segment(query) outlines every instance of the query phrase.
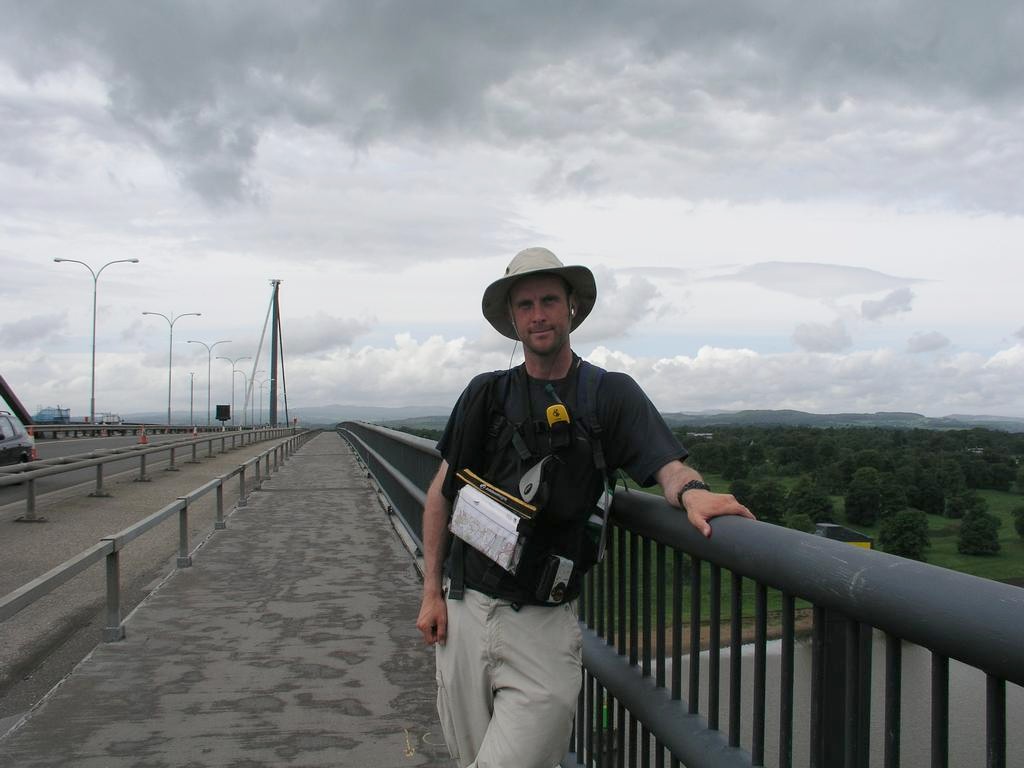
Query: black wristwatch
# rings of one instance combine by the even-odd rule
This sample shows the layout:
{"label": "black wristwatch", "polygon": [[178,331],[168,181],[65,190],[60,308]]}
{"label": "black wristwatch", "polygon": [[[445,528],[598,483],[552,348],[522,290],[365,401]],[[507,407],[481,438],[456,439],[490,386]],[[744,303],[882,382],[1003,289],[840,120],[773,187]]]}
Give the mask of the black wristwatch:
{"label": "black wristwatch", "polygon": [[697,489],[711,492],[711,489],[709,485],[701,480],[694,479],[686,483],[679,491],[677,495],[677,499],[680,507],[685,509],[683,502],[683,494],[688,491]]}

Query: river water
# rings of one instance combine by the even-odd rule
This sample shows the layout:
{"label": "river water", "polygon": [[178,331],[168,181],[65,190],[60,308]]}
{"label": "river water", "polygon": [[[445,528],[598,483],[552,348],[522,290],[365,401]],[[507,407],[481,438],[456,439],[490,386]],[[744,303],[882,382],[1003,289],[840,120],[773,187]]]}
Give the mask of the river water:
{"label": "river water", "polygon": [[[949,768],[984,768],[986,751],[986,681],[984,673],[951,660],[949,688]],[[902,655],[901,738],[901,768],[930,768],[930,717],[931,653],[918,646],[904,642]],[[809,640],[796,642],[795,649],[793,764],[795,768],[805,768],[809,763],[811,646]],[[885,641],[883,633],[874,632],[872,655],[871,768],[883,766],[884,678]],[[780,680],[781,640],[767,644],[767,689],[765,754],[767,766],[778,766],[778,707]],[[1006,686],[1007,740],[1007,768],[1024,768],[1024,689],[1008,682]],[[741,746],[749,752],[751,744],[754,650],[750,644],[742,649],[742,725]],[[728,732],[728,674],[729,648],[724,648],[721,657],[720,729]],[[707,716],[707,678],[708,656],[706,652],[701,657],[701,715]],[[683,681],[688,679],[688,664],[684,658]]]}

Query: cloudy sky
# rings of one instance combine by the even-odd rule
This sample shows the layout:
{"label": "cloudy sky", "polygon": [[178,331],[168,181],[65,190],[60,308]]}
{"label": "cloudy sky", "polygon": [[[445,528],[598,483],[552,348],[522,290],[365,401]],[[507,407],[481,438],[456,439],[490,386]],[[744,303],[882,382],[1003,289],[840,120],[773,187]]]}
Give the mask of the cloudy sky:
{"label": "cloudy sky", "polygon": [[[599,280],[599,307],[574,336],[574,348],[596,363],[633,374],[662,410],[796,408],[815,412],[905,410],[934,415],[957,413],[1024,415],[1024,56],[1024,14],[1019,3],[888,0],[884,2],[518,2],[61,2],[0,0],[0,371],[28,408],[57,404],[88,415],[93,279],[82,265],[137,258],[105,269],[98,280],[97,411],[128,412],[166,408],[169,334],[166,316],[199,311],[174,323],[173,407],[188,412],[190,371],[195,371],[196,411],[205,410],[207,351],[187,340],[232,340],[213,355],[255,358],[274,279],[280,279],[288,396],[290,404],[448,405],[473,372],[507,366],[513,350],[479,315],[481,291],[523,246],[547,245],[566,262],[590,265]],[[231,365],[213,360],[213,402],[230,401]],[[242,360],[236,380],[267,378]]]}

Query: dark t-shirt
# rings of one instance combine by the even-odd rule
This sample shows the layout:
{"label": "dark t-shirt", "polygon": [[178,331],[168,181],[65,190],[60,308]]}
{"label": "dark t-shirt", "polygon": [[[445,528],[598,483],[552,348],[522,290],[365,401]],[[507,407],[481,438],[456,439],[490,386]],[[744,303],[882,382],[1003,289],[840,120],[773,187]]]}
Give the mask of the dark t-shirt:
{"label": "dark t-shirt", "polygon": [[[647,396],[629,375],[607,371],[601,379],[596,398],[596,414],[601,433],[601,444],[608,472],[622,469],[636,482],[645,487],[655,484],[654,474],[668,462],[686,458],[687,454]],[[483,450],[489,410],[481,392],[487,390],[482,384],[498,375],[494,372],[478,375],[459,398],[437,447],[442,456],[450,465],[449,477],[444,486],[445,496],[453,502],[457,488],[453,477],[454,471],[466,466],[481,468],[484,463]],[[527,377],[524,371],[511,371],[506,397],[514,403],[513,410],[520,414],[530,413],[533,420],[545,421],[545,409],[556,401],[545,388],[549,383],[568,408],[573,418],[587,420],[585,404],[580,403],[582,386],[576,388],[577,370],[575,366],[567,378],[548,382]],[[466,546],[466,585],[499,596],[512,598],[517,594],[504,573],[493,573],[499,568],[473,549]],[[547,445],[529,445],[536,455],[548,454]],[[538,435],[529,435],[534,440],[544,441],[549,436],[542,430]],[[590,450],[585,442],[582,449],[587,452],[589,461]],[[587,502],[592,506],[597,499],[596,494]],[[515,486],[506,489],[515,494]]]}
{"label": "dark t-shirt", "polygon": [[[637,483],[645,487],[655,484],[654,473],[671,460],[687,458],[687,453],[646,395],[629,375],[617,372],[608,372],[603,376],[597,395],[596,414],[602,433],[602,444],[608,470],[622,469]],[[472,383],[459,398],[436,448],[451,465],[458,452],[458,442],[462,439],[466,428],[466,412],[471,406],[469,393],[475,388]],[[569,393],[570,384],[576,377],[571,377],[549,382],[527,377],[530,384],[529,404],[534,418],[543,420],[545,408],[553,402],[544,389],[546,384],[551,383],[564,401],[573,402],[576,398]],[[508,396],[512,398],[525,398],[517,385],[518,377],[513,377]],[[486,425],[478,425],[479,430],[486,429]],[[494,376],[490,373],[477,378]]]}

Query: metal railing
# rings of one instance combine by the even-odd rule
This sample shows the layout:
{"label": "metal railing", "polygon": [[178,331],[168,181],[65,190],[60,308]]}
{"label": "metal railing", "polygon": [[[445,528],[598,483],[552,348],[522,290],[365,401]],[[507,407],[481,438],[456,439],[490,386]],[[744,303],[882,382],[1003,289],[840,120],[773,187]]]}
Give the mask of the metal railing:
{"label": "metal railing", "polygon": [[136,445],[98,450],[85,454],[46,459],[0,467],[0,487],[25,484],[25,514],[22,520],[30,522],[36,520],[36,480],[73,471],[95,467],[95,486],[90,496],[101,497],[109,495],[104,488],[104,469],[108,464],[135,457],[139,458],[139,472],[136,479],[141,482],[148,482],[147,461],[151,455],[165,452],[169,453],[169,471],[176,471],[176,459],[179,451],[191,451],[190,463],[198,463],[198,453],[200,446],[206,446],[208,457],[214,457],[215,446],[219,443],[220,453],[225,453],[230,449],[287,436],[296,433],[294,428],[279,427],[245,431],[215,432],[157,445]]}
{"label": "metal railing", "polygon": [[[1024,589],[759,522],[730,518],[715,520],[712,539],[701,537],[679,512],[658,496],[620,490],[616,495],[608,556],[588,576],[578,606],[584,630],[585,681],[580,694],[573,745],[565,765],[626,766],[793,766],[796,737],[808,747],[796,762],[814,768],[865,768],[871,762],[893,768],[901,765],[903,643],[926,649],[931,658],[930,723],[930,767],[950,766],[950,659],[980,670],[985,676],[985,736],[967,764],[997,768],[1023,764],[1024,752],[1007,757],[1007,685],[1024,686]],[[424,493],[440,461],[430,441],[367,424],[343,423],[338,431],[350,442],[419,547]],[[877,629],[885,638],[882,742],[871,758],[872,636]],[[794,716],[796,640],[805,624],[810,623],[809,717],[800,723]],[[781,637],[777,691],[768,692],[767,647],[771,637]],[[746,634],[753,640],[752,692],[741,692],[741,664]],[[769,719],[775,723],[774,750],[765,748]]]}
{"label": "metal railing", "polygon": [[[145,429],[148,434],[180,434],[196,432],[209,433],[223,431],[223,426],[189,425],[168,425],[148,423],[120,422],[118,423],[72,423],[62,424],[40,423],[25,424],[36,438],[57,440],[65,438],[100,437],[119,435],[124,436],[135,435],[141,429]],[[232,430],[243,429],[236,426]]]}
{"label": "metal railing", "polygon": [[[173,516],[178,516],[179,527],[177,569],[192,566],[189,524],[189,508],[209,493],[216,493],[215,531],[226,528],[223,493],[225,484],[234,477],[239,477],[239,507],[247,506],[248,491],[260,489],[262,482],[274,472],[303,444],[317,434],[317,430],[296,433],[246,461],[231,471],[212,480],[121,531],[103,538],[96,544],[0,599],[0,621],[5,621],[96,563],[106,561],[106,603],[103,636],[105,641],[117,641],[125,636],[121,606],[120,554],[129,543]],[[250,483],[247,487],[246,476],[251,469]]]}

